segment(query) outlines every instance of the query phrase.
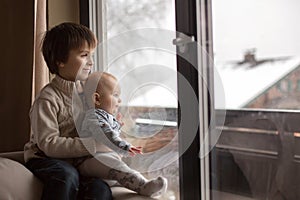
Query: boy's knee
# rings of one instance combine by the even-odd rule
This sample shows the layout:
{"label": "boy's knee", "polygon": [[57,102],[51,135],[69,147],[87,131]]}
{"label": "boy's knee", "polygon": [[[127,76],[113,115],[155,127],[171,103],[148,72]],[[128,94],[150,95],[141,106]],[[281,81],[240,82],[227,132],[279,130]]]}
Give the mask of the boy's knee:
{"label": "boy's knee", "polygon": [[108,184],[105,182],[99,179],[97,179],[96,182],[97,187],[99,191],[100,194],[101,192],[101,196],[104,198],[102,199],[112,199],[112,192]]}
{"label": "boy's knee", "polygon": [[69,184],[76,185],[78,188],[79,184],[79,175],[78,171],[74,168],[75,169],[65,171],[64,174],[65,172],[65,178],[66,182],[71,183]]}
{"label": "boy's knee", "polygon": [[85,182],[83,190],[84,190],[84,197],[86,197],[82,199],[104,199],[108,200],[112,199],[112,193],[110,188],[108,184],[102,180],[98,178],[93,178],[86,182]]}
{"label": "boy's knee", "polygon": [[65,166],[61,166],[60,172],[60,176],[56,178],[62,179],[60,180],[68,187],[76,187],[76,189],[79,185],[79,174],[77,170],[77,169],[72,166],[64,165]]}

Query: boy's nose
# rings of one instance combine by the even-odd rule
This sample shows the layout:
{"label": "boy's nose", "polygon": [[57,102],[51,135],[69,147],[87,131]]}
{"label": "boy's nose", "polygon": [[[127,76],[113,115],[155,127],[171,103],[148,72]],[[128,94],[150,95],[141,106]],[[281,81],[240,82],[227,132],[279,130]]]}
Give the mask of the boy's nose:
{"label": "boy's nose", "polygon": [[90,56],[89,55],[87,64],[91,66],[94,64],[93,58],[94,57]]}

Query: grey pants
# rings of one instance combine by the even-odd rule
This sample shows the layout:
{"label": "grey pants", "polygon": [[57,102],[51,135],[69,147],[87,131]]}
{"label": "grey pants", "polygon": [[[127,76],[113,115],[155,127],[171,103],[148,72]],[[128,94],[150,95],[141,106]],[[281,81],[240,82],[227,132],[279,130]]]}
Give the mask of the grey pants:
{"label": "grey pants", "polygon": [[118,181],[120,184],[127,188],[135,191],[141,186],[145,184],[148,180],[141,174],[137,171],[130,168],[126,163],[122,161],[121,157],[115,152],[109,152],[107,153],[97,153],[94,157],[86,159],[78,168],[79,172],[84,176],[97,177],[99,178]]}

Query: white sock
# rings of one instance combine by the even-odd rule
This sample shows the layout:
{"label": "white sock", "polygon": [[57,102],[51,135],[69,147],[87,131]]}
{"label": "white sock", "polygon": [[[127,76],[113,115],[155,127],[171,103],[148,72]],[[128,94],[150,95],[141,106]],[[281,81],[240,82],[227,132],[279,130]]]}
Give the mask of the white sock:
{"label": "white sock", "polygon": [[144,185],[140,187],[138,193],[142,195],[152,197],[156,197],[161,195],[165,193],[167,189],[167,179],[162,177],[158,177],[158,178],[147,181]]}
{"label": "white sock", "polygon": [[162,177],[159,177],[155,179],[149,180],[147,180],[144,176],[137,172],[130,173],[117,170],[113,169],[111,169],[109,173],[109,177],[114,180],[116,180],[123,186],[138,193],[138,194],[146,196],[153,197],[159,196],[166,192],[167,186],[167,179]]}

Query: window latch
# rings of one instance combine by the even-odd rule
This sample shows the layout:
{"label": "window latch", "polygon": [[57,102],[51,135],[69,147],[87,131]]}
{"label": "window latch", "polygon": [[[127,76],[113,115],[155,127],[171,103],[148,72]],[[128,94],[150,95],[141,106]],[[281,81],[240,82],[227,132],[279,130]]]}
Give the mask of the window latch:
{"label": "window latch", "polygon": [[177,36],[174,40],[173,38],[173,45],[175,45],[180,49],[178,50],[182,53],[185,53],[187,50],[187,46],[190,42],[191,43],[195,42],[195,40],[194,36],[188,36],[182,33],[179,33],[178,38]]}

